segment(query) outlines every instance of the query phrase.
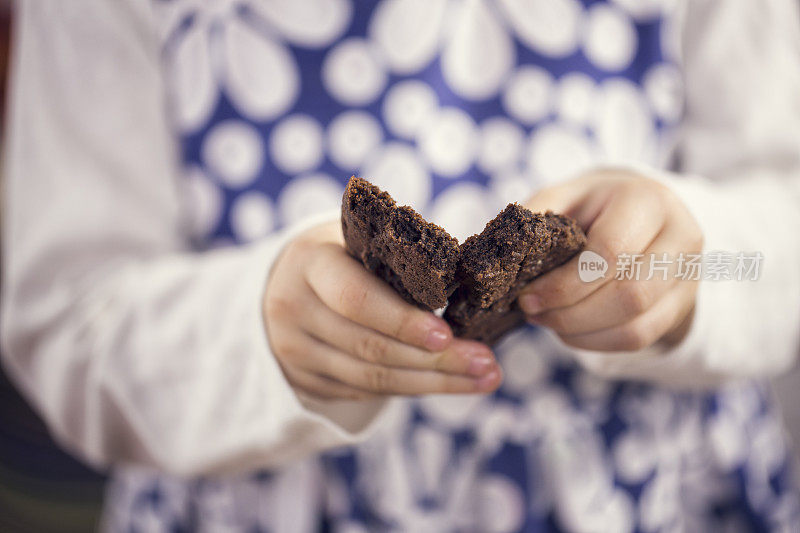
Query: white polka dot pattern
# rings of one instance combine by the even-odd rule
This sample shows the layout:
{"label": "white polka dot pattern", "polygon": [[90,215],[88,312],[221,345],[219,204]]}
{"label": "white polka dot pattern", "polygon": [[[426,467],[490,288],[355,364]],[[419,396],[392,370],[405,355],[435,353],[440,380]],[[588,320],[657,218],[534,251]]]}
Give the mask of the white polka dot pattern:
{"label": "white polka dot pattern", "polygon": [[431,198],[432,190],[432,185],[430,173],[416,151],[409,146],[401,143],[393,142],[385,145],[368,159],[362,168],[362,175],[370,180],[381,188],[388,191],[400,205],[410,205],[418,210],[423,210]]}
{"label": "white polka dot pattern", "polygon": [[355,170],[364,162],[368,155],[378,147],[382,140],[383,134],[379,122],[370,114],[360,111],[345,111],[337,116],[330,124],[328,130],[328,149],[331,159],[341,168],[347,170]]}
{"label": "white polka dot pattern", "polygon": [[323,66],[322,74],[325,87],[340,103],[357,106],[367,104],[376,99],[386,84],[387,76],[376,51],[369,41],[355,38],[351,38],[344,41],[334,47],[329,53]]}
{"label": "white polka dot pattern", "polygon": [[478,131],[473,119],[466,113],[458,108],[448,107],[440,110],[434,114],[423,124],[419,137],[420,150],[430,165],[434,172],[447,177],[456,177],[462,174],[470,167],[474,160],[478,143]]}
{"label": "white polka dot pattern", "polygon": [[478,166],[487,173],[491,173],[511,168],[519,162],[524,140],[524,130],[518,125],[504,117],[493,117],[482,122],[480,134],[481,138],[478,160]]}
{"label": "white polka dot pattern", "polygon": [[524,520],[526,509],[524,497],[518,486],[505,476],[499,475],[486,476],[477,483],[481,487],[478,502],[480,506],[480,530],[493,533],[511,533],[519,530]]}
{"label": "white polka dot pattern", "polygon": [[609,71],[619,71],[625,69],[631,63],[637,48],[637,35],[631,22],[625,14],[614,8],[606,5],[598,4],[591,8],[588,13],[584,38],[584,47],[586,55],[598,68]]}
{"label": "white polka dot pattern", "polygon": [[462,242],[470,236],[481,231],[485,225],[496,213],[491,210],[492,206],[486,203],[486,194],[484,188],[472,183],[459,183],[448,188],[438,196],[430,212],[429,219],[438,224],[448,231],[452,236]]}
{"label": "white polka dot pattern", "polygon": [[558,182],[576,175],[582,171],[590,168],[596,161],[595,150],[586,136],[572,128],[557,124],[552,124],[542,127],[535,131],[531,137],[528,148],[528,168],[540,179],[547,183]]}
{"label": "white polka dot pattern", "polygon": [[590,123],[595,94],[595,82],[585,74],[576,72],[565,75],[559,81],[557,92],[557,98],[556,109],[559,116],[563,121],[579,126],[586,126]]}
{"label": "white polka dot pattern", "polygon": [[316,168],[323,156],[323,134],[321,126],[315,119],[307,115],[291,115],[280,122],[273,131],[270,137],[270,155],[275,164],[284,171],[290,174],[296,174]]}
{"label": "white polka dot pattern", "polygon": [[218,124],[206,135],[202,149],[202,156],[205,163],[223,183],[234,188],[241,188],[251,183],[255,178],[262,165],[264,153],[263,145],[260,134],[248,123],[241,121],[229,120]]}
{"label": "white polka dot pattern", "polygon": [[287,226],[297,223],[314,214],[334,211],[340,207],[343,190],[339,182],[327,174],[321,173],[316,173],[308,175],[301,176],[289,183],[281,190],[278,201],[279,212],[282,223]]}
{"label": "white polka dot pattern", "polygon": [[656,155],[656,135],[650,110],[646,100],[637,86],[623,78],[611,78],[600,85],[595,106],[594,121],[594,130],[598,145],[605,160],[611,162],[638,161],[648,163],[654,163]]}
{"label": "white polka dot pattern", "polygon": [[391,132],[401,138],[412,139],[417,135],[423,123],[437,109],[438,103],[436,94],[430,86],[422,81],[410,80],[396,83],[387,93],[383,106],[384,119]]}
{"label": "white polka dot pattern", "polygon": [[545,118],[551,110],[553,98],[553,80],[551,75],[543,69],[533,66],[525,66],[518,69],[509,81],[504,91],[502,101],[504,107],[509,114],[525,125],[531,125]]}
{"label": "white polka dot pattern", "polygon": [[664,63],[652,66],[645,74],[643,81],[643,86],[651,108],[656,115],[668,122],[676,122],[680,117],[683,110],[683,88],[681,75],[677,67],[671,64]]}
{"label": "white polka dot pattern", "polygon": [[275,226],[275,210],[269,197],[259,192],[251,191],[238,196],[233,205],[231,212],[231,223],[234,234],[240,240],[244,242],[250,242],[267,236]]}

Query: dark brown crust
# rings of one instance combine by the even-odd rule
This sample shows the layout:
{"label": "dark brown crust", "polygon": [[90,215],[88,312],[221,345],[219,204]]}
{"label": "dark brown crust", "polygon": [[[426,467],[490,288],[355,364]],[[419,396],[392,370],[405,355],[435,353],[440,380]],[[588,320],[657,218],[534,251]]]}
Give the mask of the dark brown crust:
{"label": "dark brown crust", "polygon": [[508,331],[522,323],[524,317],[515,303],[523,287],[538,276],[562,264],[582,249],[586,241],[584,233],[573,219],[550,212],[536,214],[517,204],[510,204],[488,224],[481,234],[470,237],[461,247],[462,258],[455,277],[459,287],[453,296],[444,316],[457,336],[475,339],[490,344],[495,342]]}
{"label": "dark brown crust", "polygon": [[524,317],[515,302],[523,287],[538,276],[564,263],[584,247],[586,239],[578,224],[568,217],[550,212],[536,214],[517,204],[510,204],[488,224],[482,232],[469,238],[461,245],[442,228],[426,221],[409,207],[396,205],[391,196],[363,179],[351,177],[344,194],[342,205],[342,226],[347,249],[369,270],[391,285],[405,300],[431,311],[447,306],[444,316],[457,336],[479,340],[488,344],[494,343],[507,332],[521,324]]}
{"label": "dark brown crust", "polygon": [[441,308],[447,305],[448,298],[455,288],[453,281],[460,253],[458,242],[439,226],[426,221],[410,207],[397,205],[389,195],[363,179],[351,176],[343,196],[341,221],[345,240],[349,252],[363,263],[366,268],[387,282],[406,300],[428,310]]}

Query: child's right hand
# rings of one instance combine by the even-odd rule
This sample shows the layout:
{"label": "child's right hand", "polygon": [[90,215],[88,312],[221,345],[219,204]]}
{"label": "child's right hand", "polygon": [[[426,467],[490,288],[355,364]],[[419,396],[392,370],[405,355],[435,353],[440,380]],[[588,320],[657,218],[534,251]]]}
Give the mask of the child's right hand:
{"label": "child's right hand", "polygon": [[502,379],[501,371],[489,347],[477,342],[453,338],[450,328],[443,320],[406,302],[387,284],[370,273],[345,251],[340,224],[333,222],[318,226],[301,235],[288,245],[275,264],[263,299],[264,320],[271,347],[287,378],[294,388],[314,397],[326,399],[367,399],[384,395],[413,395],[439,393],[486,393],[497,389]]}

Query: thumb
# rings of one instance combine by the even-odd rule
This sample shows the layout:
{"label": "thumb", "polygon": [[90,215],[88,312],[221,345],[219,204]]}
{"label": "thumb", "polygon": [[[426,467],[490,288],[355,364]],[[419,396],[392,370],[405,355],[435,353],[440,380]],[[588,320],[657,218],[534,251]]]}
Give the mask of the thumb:
{"label": "thumb", "polygon": [[544,212],[550,210],[554,212],[567,215],[575,219],[583,227],[591,221],[585,208],[590,190],[589,184],[582,180],[574,180],[562,184],[546,187],[534,193],[523,205],[534,212]]}

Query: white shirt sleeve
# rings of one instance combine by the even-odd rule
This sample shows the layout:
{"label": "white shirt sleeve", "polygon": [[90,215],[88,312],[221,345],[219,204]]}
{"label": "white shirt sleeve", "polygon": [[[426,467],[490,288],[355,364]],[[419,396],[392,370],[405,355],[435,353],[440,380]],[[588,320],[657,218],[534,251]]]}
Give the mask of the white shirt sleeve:
{"label": "white shirt sleeve", "polygon": [[680,174],[644,170],[645,174],[664,182],[682,198],[699,223],[705,235],[704,251],[759,252],[763,255],[758,281],[701,281],[692,327],[682,343],[665,353],[657,348],[631,353],[605,354],[580,350],[578,357],[587,367],[605,376],[651,379],[677,385],[713,384],[734,377],[758,377],[776,375],[793,365],[800,339],[800,17],[795,1],[732,2],[724,0],[695,0],[687,2],[681,40],[686,118],[677,152]]}
{"label": "white shirt sleeve", "polygon": [[64,445],[96,465],[134,461],[184,475],[280,464],[364,437],[384,404],[345,402],[316,409],[296,397],[271,353],[262,323],[261,300],[269,269],[284,244],[299,228],[279,233],[251,246],[201,253],[188,251],[176,157],[176,144],[166,124],[164,90],[148,3],[94,0],[20,2],[18,6],[5,175],[2,335],[4,365]]}

